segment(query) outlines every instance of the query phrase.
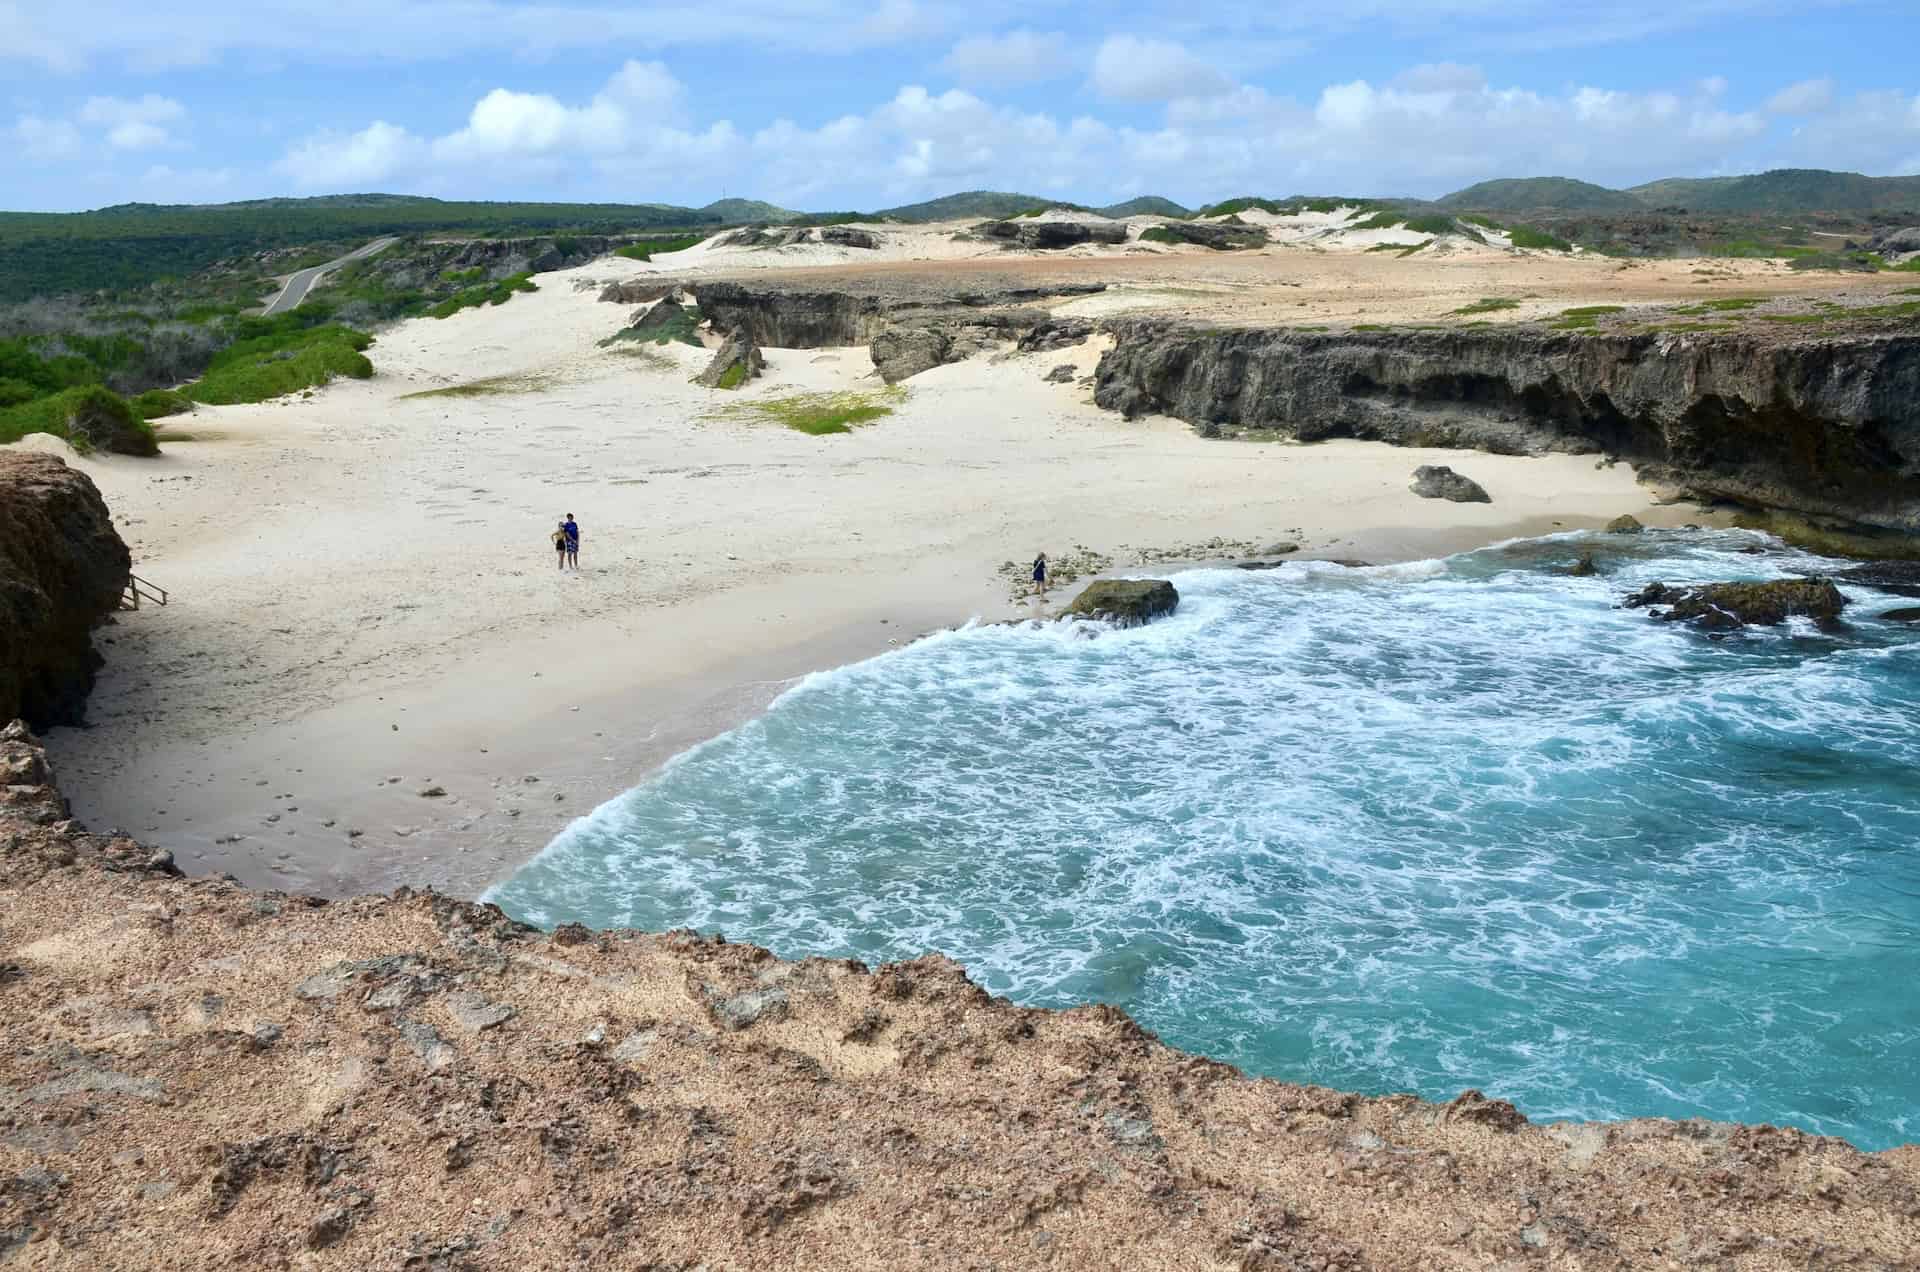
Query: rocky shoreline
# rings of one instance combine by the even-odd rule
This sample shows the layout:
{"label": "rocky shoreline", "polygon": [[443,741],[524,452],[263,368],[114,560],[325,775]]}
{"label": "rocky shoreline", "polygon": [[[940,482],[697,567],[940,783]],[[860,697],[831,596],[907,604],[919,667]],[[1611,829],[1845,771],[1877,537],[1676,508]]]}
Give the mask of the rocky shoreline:
{"label": "rocky shoreline", "polygon": [[187,877],[125,836],[93,836],[69,820],[36,740],[19,724],[0,735],[4,926],[0,931],[0,1017],[13,1044],[0,1059],[0,1255],[26,1267],[650,1267],[1381,1269],[1486,1268],[1906,1268],[1920,1245],[1920,1146],[1870,1154],[1795,1130],[1659,1120],[1541,1126],[1474,1090],[1442,1105],[1407,1096],[1366,1097],[1263,1079],[1166,1047],[1117,1009],[1035,1010],[989,996],[937,954],[872,970],[850,961],[783,962],[763,950],[687,933],[527,929],[490,907],[411,890],[335,903]]}

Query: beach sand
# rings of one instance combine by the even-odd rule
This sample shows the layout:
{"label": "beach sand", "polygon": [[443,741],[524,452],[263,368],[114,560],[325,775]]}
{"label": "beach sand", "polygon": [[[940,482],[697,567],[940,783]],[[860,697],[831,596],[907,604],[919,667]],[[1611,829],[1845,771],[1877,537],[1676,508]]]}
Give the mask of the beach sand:
{"label": "beach sand", "polygon": [[[161,459],[76,459],[102,488],[143,577],[170,591],[171,604],[125,614],[100,634],[107,661],[84,728],[53,731],[47,744],[78,817],[172,850],[189,873],[228,871],[250,885],[339,896],[414,882],[472,896],[539,850],[563,824],[639,781],[663,760],[753,714],[803,674],[877,654],[942,626],[1055,612],[1075,589],[1057,589],[1049,609],[1011,597],[1002,564],[1094,548],[1124,571],[1143,553],[1198,560],[1292,539],[1307,557],[1385,561],[1434,556],[1512,536],[1596,526],[1624,512],[1656,525],[1708,520],[1692,505],[1661,506],[1627,467],[1569,455],[1527,458],[1344,442],[1303,445],[1206,441],[1174,419],[1128,421],[1093,406],[1088,384],[1042,382],[1062,362],[1091,374],[1098,345],[1038,355],[975,358],[909,379],[892,415],[849,435],[812,437],[743,415],[739,403],[803,392],[881,389],[865,350],[767,350],[767,376],[733,395],[688,384],[708,355],[688,346],[600,349],[630,309],[596,301],[599,282],[662,269],[606,260],[539,279],[540,289],[506,305],[395,326],[371,350],[379,374],[281,403],[206,409],[175,423]],[[1133,291],[1223,290],[1234,304],[1330,315],[1366,303],[1352,289],[1368,279],[1375,306],[1403,315],[1490,291],[1487,270],[1552,274],[1554,294],[1570,305],[1619,293],[1691,295],[1682,261],[1621,274],[1610,262],[1501,257],[1479,272],[1457,259],[1396,273],[1392,257],[1298,251],[1242,262],[1194,256],[1044,262],[1043,273],[1136,268]],[[1422,500],[1407,490],[1413,468],[1447,463],[1485,485],[1491,505]],[[579,574],[558,572],[547,535],[567,512],[585,527]],[[476,397],[407,397],[486,378],[502,391]],[[983,268],[968,260],[902,268]]]}

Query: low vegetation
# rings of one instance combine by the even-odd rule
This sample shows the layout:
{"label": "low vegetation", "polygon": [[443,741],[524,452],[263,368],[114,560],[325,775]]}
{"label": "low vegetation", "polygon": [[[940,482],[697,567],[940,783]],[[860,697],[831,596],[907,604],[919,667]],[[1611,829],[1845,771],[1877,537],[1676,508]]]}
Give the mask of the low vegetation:
{"label": "low vegetation", "polygon": [[363,352],[373,343],[370,335],[336,324],[288,331],[274,331],[234,344],[215,357],[206,374],[180,391],[195,402],[220,405],[258,402],[328,383],[339,376],[365,380],[373,375],[373,365]]}
{"label": "low vegetation", "polygon": [[1623,312],[1625,307],[1620,305],[1595,305],[1570,308],[1562,312],[1557,320],[1550,324],[1551,328],[1559,330],[1579,330],[1596,328],[1600,318]]}
{"label": "low vegetation", "polygon": [[1457,317],[1519,308],[1521,302],[1513,298],[1486,297],[1449,312]]}
{"label": "low vegetation", "polygon": [[520,272],[498,280],[482,281],[464,287],[453,295],[427,309],[427,315],[437,319],[449,318],[465,309],[485,305],[501,305],[511,300],[514,294],[537,291],[539,286],[532,282],[530,273]]}
{"label": "low vegetation", "polygon": [[657,255],[668,254],[686,250],[705,241],[707,236],[695,234],[659,239],[648,239],[616,250],[615,255],[636,261],[649,262]]}
{"label": "low vegetation", "polygon": [[129,400],[129,405],[139,417],[148,421],[193,411],[196,404],[187,396],[179,392],[163,389],[152,389],[139,394]]}
{"label": "low vegetation", "polygon": [[[777,398],[755,399],[728,406],[719,412],[721,418],[771,422],[814,436],[850,433],[854,428],[869,424],[891,414],[896,406],[907,399],[905,386],[894,385],[879,391],[851,391],[800,394]],[[722,382],[720,388],[733,387]]]}
{"label": "low vegetation", "polygon": [[28,434],[43,433],[60,437],[82,453],[100,450],[143,457],[159,453],[152,426],[138,416],[124,399],[103,387],[92,385],[66,389],[54,395],[39,397],[0,411],[0,444],[15,442]]}
{"label": "low vegetation", "polygon": [[455,385],[405,394],[399,400],[437,399],[446,398],[463,399],[501,395],[539,392],[553,387],[555,378],[543,373],[524,373],[488,377]]}
{"label": "low vegetation", "polygon": [[1768,303],[1768,298],[1747,296],[1715,298],[1672,308],[1671,313],[1691,316],[1744,311]]}

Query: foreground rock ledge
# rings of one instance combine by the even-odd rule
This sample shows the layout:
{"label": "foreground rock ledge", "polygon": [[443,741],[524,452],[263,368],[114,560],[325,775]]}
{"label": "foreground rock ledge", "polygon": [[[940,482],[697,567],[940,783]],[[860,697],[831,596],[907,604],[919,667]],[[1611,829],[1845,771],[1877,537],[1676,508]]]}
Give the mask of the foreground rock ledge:
{"label": "foreground rock ledge", "polygon": [[533,931],[486,907],[410,891],[333,903],[169,875],[170,864],[124,838],[87,835],[69,822],[32,738],[17,726],[0,735],[0,867],[0,1259],[44,1268],[661,1269],[1409,1269],[1910,1268],[1920,1244],[1920,1147],[1866,1155],[1839,1141],[1764,1127],[1661,1121],[1539,1126],[1472,1090],[1445,1105],[1250,1079],[1227,1066],[1175,1051],[1114,1009],[1027,1010],[988,995],[937,954],[873,970],[845,961],[782,962],[761,949],[680,933]]}

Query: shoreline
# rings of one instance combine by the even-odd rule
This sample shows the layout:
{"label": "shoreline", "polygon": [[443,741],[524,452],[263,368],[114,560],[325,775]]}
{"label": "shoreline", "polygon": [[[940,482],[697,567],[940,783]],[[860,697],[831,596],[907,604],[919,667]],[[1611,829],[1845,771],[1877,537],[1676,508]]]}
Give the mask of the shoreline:
{"label": "shoreline", "polygon": [[[119,829],[172,852],[189,875],[230,873],[248,886],[336,898],[422,885],[455,896],[477,898],[538,855],[567,824],[650,779],[671,758],[746,723],[806,676],[851,665],[970,622],[1056,616],[1094,577],[1168,575],[1241,558],[1193,558],[1114,568],[1052,589],[1048,608],[1009,600],[998,579],[968,592],[943,561],[910,580],[906,599],[874,577],[846,586],[839,605],[780,617],[793,626],[771,640],[701,656],[700,637],[741,618],[797,599],[798,583],[763,584],[705,597],[664,616],[635,609],[572,634],[590,648],[635,638],[636,622],[688,633],[615,658],[542,669],[536,663],[543,639],[505,641],[463,660],[454,674],[354,697],[287,721],[203,741],[140,750],[109,774],[88,770],[90,758],[122,748],[111,728],[53,729],[45,741],[77,819],[96,830]],[[1601,527],[1598,514],[1554,519],[1526,518],[1501,527],[1390,527],[1354,532],[1278,561],[1361,560],[1380,566],[1447,556],[1506,541]],[[1725,518],[1680,502],[1638,511],[1648,525],[1721,524]],[[469,678],[489,685],[485,703],[461,691]],[[663,670],[658,657],[684,659]]]}

